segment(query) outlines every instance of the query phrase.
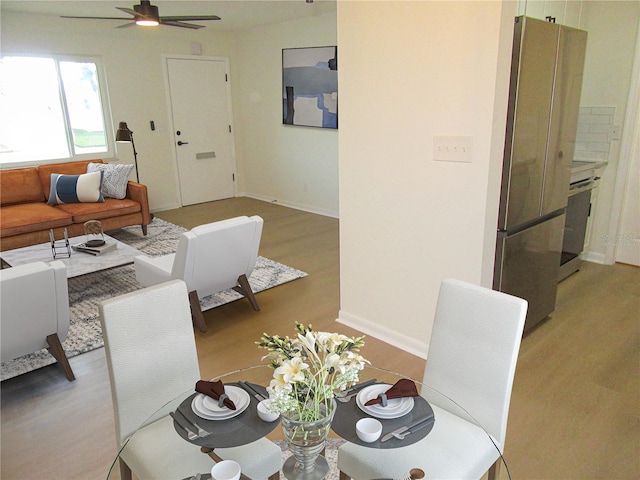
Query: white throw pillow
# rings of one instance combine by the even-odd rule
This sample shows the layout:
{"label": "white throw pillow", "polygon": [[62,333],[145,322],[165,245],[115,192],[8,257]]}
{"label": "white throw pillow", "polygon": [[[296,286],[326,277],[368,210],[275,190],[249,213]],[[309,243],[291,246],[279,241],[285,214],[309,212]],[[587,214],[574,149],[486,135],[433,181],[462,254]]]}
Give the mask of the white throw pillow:
{"label": "white throw pillow", "polygon": [[106,197],[121,199],[125,198],[127,185],[129,176],[134,167],[133,165],[129,165],[94,163],[89,163],[87,167],[87,172],[103,171],[102,194]]}

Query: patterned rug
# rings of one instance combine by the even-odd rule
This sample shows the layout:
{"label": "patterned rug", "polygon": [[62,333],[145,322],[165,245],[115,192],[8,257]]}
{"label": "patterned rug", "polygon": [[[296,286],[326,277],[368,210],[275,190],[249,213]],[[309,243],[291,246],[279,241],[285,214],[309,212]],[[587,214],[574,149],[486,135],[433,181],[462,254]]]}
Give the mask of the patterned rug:
{"label": "patterned rug", "polygon": [[[63,343],[64,350],[69,358],[104,346],[98,314],[98,303],[103,300],[143,288],[135,279],[135,272],[133,264],[121,267],[69,279],[70,323],[68,338]],[[113,237],[151,256],[157,256],[175,252],[180,234],[186,229],[160,219],[156,217],[148,227],[148,236],[143,236],[140,226],[128,227],[108,233]],[[306,273],[263,257],[258,257],[255,269],[249,279],[253,292],[257,293],[305,276]],[[1,381],[56,362],[47,350],[44,350],[1,364]],[[201,306],[203,311],[243,298],[240,294],[232,290],[228,290],[201,299]]]}

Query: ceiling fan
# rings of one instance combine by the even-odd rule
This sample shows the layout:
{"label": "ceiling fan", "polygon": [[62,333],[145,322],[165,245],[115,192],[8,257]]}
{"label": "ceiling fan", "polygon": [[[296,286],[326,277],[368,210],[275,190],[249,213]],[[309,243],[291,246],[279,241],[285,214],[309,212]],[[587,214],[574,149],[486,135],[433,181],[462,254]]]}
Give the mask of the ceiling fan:
{"label": "ceiling fan", "polygon": [[111,17],[70,16],[65,15],[60,18],[95,19],[120,20],[132,20],[131,22],[117,27],[118,28],[129,27],[133,25],[150,26],[164,25],[195,29],[204,28],[204,25],[199,25],[191,23],[187,23],[187,21],[220,20],[221,18],[215,15],[166,16],[160,16],[158,7],[151,4],[149,0],[141,0],[139,5],[133,5],[133,9],[128,8],[116,7],[118,9],[133,16],[133,18]]}

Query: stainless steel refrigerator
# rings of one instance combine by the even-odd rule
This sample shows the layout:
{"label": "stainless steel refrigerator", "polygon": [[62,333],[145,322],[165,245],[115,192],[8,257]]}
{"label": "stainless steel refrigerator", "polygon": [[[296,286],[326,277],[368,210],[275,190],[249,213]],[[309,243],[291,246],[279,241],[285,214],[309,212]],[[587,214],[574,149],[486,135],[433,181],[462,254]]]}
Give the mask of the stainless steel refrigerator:
{"label": "stainless steel refrigerator", "polygon": [[510,89],[499,214],[493,288],[525,299],[530,302],[524,331],[529,330],[553,312],[555,306],[567,202],[578,115],[587,32],[528,17],[517,17],[515,22]]}

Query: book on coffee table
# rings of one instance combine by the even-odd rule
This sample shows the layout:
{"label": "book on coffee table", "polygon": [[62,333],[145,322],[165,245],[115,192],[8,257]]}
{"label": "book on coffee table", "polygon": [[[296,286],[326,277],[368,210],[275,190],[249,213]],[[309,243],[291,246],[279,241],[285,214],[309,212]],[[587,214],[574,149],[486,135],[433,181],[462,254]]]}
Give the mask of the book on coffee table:
{"label": "book on coffee table", "polygon": [[99,255],[116,249],[117,245],[115,242],[107,242],[103,245],[98,247],[93,247],[87,246],[86,242],[72,245],[72,249],[82,252],[88,253],[94,255]]}

